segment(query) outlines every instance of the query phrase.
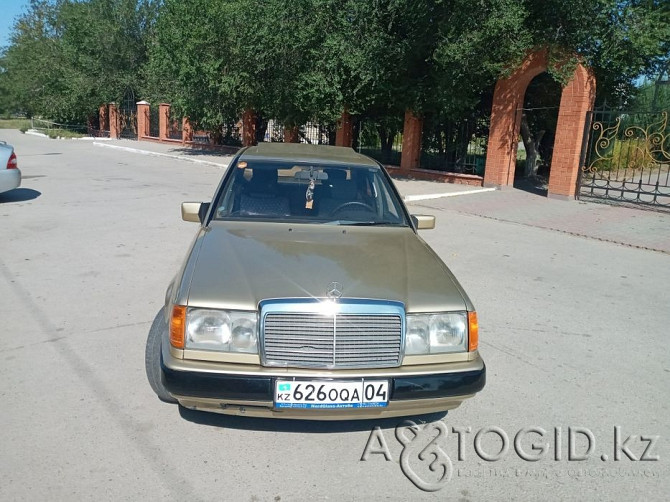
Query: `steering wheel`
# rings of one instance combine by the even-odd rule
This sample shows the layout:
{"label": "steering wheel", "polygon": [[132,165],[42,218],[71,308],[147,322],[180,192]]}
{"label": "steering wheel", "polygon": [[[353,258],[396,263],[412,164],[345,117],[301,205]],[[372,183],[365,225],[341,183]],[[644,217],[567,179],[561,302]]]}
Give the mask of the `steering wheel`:
{"label": "steering wheel", "polygon": [[376,211],[372,207],[367,204],[363,202],[357,201],[350,201],[342,204],[333,210],[329,213],[332,215],[342,210],[350,207],[353,208],[357,207],[373,213]]}

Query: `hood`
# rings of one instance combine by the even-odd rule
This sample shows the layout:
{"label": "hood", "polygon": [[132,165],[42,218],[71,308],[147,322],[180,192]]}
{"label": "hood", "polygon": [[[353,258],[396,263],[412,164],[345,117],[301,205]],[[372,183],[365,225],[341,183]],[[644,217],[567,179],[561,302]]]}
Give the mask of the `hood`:
{"label": "hood", "polygon": [[275,298],[326,298],[328,284],[336,282],[342,286],[342,297],[391,300],[403,302],[408,312],[430,312],[471,308],[469,300],[452,274],[436,255],[409,227],[369,227],[251,222],[214,222],[202,231],[189,259],[193,264],[190,280],[188,305],[201,307],[255,310],[261,300]]}

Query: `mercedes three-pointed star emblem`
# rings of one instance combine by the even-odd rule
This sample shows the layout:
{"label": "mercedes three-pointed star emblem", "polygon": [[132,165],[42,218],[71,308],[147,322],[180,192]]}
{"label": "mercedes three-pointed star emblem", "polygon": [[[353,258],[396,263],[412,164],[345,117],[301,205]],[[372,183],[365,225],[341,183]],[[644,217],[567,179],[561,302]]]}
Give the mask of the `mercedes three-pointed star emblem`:
{"label": "mercedes three-pointed star emblem", "polygon": [[342,295],[343,289],[342,285],[338,282],[331,282],[326,289],[326,294],[328,298],[333,299],[339,299]]}

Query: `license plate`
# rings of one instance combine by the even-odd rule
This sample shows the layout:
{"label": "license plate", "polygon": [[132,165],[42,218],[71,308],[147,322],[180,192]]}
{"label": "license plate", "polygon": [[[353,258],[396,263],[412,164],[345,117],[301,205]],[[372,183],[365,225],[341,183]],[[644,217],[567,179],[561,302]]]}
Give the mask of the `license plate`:
{"label": "license plate", "polygon": [[345,408],[386,407],[388,403],[388,380],[323,381],[295,380],[277,380],[275,384],[275,408],[301,408],[322,409]]}

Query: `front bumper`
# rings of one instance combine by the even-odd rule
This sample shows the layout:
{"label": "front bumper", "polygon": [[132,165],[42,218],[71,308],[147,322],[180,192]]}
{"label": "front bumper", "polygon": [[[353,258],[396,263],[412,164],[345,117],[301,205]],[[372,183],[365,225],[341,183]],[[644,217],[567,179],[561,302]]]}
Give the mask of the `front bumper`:
{"label": "front bumper", "polygon": [[[458,407],[465,399],[472,397],[485,386],[486,370],[483,360],[479,357],[471,361],[445,364],[436,364],[397,368],[375,371],[366,370],[358,375],[353,372],[318,372],[310,373],[263,368],[263,372],[234,371],[227,364],[219,371],[199,371],[170,367],[171,356],[164,352],[167,362],[162,358],[163,383],[169,392],[186,408],[229,414],[264,417],[328,420],[379,418],[422,414],[448,410]],[[277,378],[321,380],[373,379],[388,378],[390,393],[388,406],[381,408],[309,409],[286,408],[276,409],[273,402],[275,382]]]}

